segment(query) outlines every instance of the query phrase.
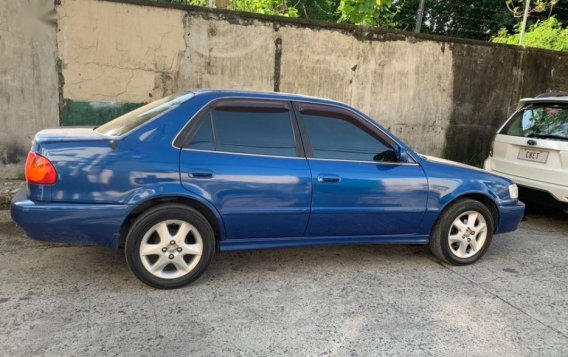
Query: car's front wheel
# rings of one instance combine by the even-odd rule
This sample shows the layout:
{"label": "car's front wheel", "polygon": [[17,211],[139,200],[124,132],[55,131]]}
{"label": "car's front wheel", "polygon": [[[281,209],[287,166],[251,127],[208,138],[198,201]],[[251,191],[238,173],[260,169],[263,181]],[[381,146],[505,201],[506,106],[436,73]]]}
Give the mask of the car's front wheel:
{"label": "car's front wheel", "polygon": [[189,207],[178,204],[164,204],[155,207],[138,217],[130,229],[126,239],[125,248],[126,260],[132,272],[143,282],[153,287],[167,289],[177,288],[189,284],[200,276],[208,266],[214,254],[215,244],[214,234],[210,224],[200,213]]}
{"label": "car's front wheel", "polygon": [[433,254],[441,260],[454,265],[465,265],[474,263],[478,260],[485,254],[489,247],[493,236],[494,228],[493,219],[490,211],[485,205],[478,201],[470,199],[461,199],[445,209],[440,216],[431,233],[430,240],[430,248]]}

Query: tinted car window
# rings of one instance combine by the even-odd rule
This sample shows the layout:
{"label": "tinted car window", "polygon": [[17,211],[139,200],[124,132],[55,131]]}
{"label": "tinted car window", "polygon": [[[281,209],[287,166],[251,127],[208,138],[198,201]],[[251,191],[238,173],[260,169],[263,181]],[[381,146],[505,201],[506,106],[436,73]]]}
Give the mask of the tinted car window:
{"label": "tinted car window", "polygon": [[314,158],[368,161],[396,161],[394,153],[391,147],[374,136],[365,128],[354,124],[354,120],[344,116],[330,113],[308,110],[302,112],[302,116],[312,149]]}
{"label": "tinted car window", "polygon": [[176,107],[193,97],[193,93],[184,92],[169,96],[145,105],[121,116],[95,129],[95,131],[105,135],[118,136],[123,135],[165,112]]}
{"label": "tinted car window", "polygon": [[530,106],[516,114],[507,124],[501,132],[501,134],[514,136],[529,137],[563,140],[568,140],[568,105],[538,104]]}
{"label": "tinted car window", "polygon": [[212,128],[212,120],[211,113],[208,111],[204,116],[198,128],[189,143],[189,147],[194,149],[207,150],[214,150],[215,146]]}
{"label": "tinted car window", "polygon": [[211,149],[212,145],[216,151],[279,156],[296,156],[296,147],[289,109],[281,108],[270,108],[266,107],[258,108],[249,106],[243,107],[223,107],[211,109],[201,121],[200,125],[190,141],[189,147],[196,149]]}

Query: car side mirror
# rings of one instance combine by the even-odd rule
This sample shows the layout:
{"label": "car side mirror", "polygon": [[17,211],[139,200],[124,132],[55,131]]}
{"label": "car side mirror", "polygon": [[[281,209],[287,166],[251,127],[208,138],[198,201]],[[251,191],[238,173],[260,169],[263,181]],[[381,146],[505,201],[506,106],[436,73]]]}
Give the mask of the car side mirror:
{"label": "car side mirror", "polygon": [[407,150],[404,148],[399,146],[395,146],[393,149],[395,153],[397,158],[396,161],[398,162],[405,163],[409,163],[413,162],[413,161]]}
{"label": "car side mirror", "polygon": [[399,163],[400,162],[406,163],[411,162],[408,152],[404,149],[403,148],[399,148],[397,154]]}
{"label": "car side mirror", "polygon": [[396,162],[398,159],[394,149],[389,149],[377,154],[373,157],[374,162],[375,161],[382,162]]}

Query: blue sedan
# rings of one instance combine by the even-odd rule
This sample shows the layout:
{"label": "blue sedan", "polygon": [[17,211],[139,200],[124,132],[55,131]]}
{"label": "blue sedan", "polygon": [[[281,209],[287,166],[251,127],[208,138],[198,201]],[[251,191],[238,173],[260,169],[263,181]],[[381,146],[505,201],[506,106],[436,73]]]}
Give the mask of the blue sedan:
{"label": "blue sedan", "polygon": [[96,128],[63,128],[40,131],[35,137],[26,164],[27,187],[14,197],[11,207],[12,218],[33,239],[65,243],[101,245],[115,250],[123,245],[129,269],[144,283],[157,288],[177,288],[194,281],[205,271],[216,251],[228,251],[340,244],[428,244],[434,256],[447,263],[458,265],[470,264],[481,258],[489,248],[493,234],[514,231],[524,214],[524,205],[518,201],[517,187],[509,180],[469,166],[417,154],[389,132],[358,110],[335,101],[286,94],[232,91],[201,90],[175,94],[144,106]]}

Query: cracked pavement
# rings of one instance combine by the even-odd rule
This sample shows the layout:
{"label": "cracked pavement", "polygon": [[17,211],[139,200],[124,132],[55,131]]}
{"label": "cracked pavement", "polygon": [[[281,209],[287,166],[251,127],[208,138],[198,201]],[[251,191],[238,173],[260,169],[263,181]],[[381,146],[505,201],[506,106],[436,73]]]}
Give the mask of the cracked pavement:
{"label": "cracked pavement", "polygon": [[53,245],[29,240],[11,221],[7,211],[0,211],[0,337],[1,355],[148,355],[153,354],[174,355],[370,355],[567,356],[568,346],[568,216],[560,212],[548,211],[530,213],[517,232],[496,236],[487,255],[474,266],[454,267],[439,263],[421,246],[342,246],[219,254],[201,279],[189,287],[171,291],[155,290],[142,284],[129,272],[121,251],[117,255],[103,248]]}

